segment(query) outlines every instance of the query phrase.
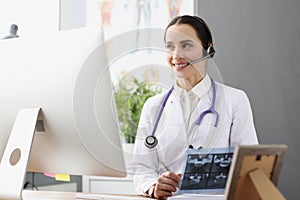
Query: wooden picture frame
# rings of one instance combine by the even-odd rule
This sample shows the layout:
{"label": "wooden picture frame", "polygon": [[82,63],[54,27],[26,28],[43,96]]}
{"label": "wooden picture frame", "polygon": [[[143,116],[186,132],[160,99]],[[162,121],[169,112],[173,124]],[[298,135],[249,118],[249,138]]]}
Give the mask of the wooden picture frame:
{"label": "wooden picture frame", "polygon": [[238,199],[247,200],[254,200],[259,199],[263,200],[267,199],[278,200],[285,199],[278,189],[276,188],[279,178],[279,176],[283,163],[284,156],[287,149],[287,145],[253,145],[251,146],[237,146],[235,150],[233,159],[229,174],[225,191],[225,199],[230,200],[240,200]]}

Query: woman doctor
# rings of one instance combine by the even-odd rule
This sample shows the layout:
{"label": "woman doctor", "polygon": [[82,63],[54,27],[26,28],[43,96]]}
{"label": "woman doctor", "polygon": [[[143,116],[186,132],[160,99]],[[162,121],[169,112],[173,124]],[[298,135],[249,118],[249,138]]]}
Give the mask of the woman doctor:
{"label": "woman doctor", "polygon": [[[205,66],[210,58],[212,58],[215,52],[213,46],[212,36],[208,27],[204,21],[198,17],[185,15],[174,18],[168,25],[165,31],[164,37],[167,54],[167,60],[170,67],[176,76],[176,80],[173,87],[168,91],[148,99],[143,108],[137,133],[132,163],[134,173],[134,181],[137,191],[154,198],[165,199],[170,196],[175,192],[179,184],[180,176],[184,161],[185,151],[189,148],[202,148],[225,147],[245,144],[250,145],[258,143],[250,104],[245,92],[231,87],[226,86],[211,79],[205,70]],[[211,107],[217,112],[204,112]],[[207,113],[200,118],[201,113]]]}

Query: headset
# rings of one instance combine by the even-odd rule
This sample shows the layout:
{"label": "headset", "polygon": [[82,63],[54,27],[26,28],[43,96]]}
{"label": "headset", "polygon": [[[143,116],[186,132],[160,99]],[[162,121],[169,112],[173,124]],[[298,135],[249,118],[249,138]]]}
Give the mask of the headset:
{"label": "headset", "polygon": [[[204,46],[203,52],[204,50],[203,54],[204,53],[203,55],[210,55],[211,58],[213,58],[213,57],[216,52],[214,48],[214,42],[213,44],[212,34],[208,26],[203,19],[197,16],[193,16],[193,18],[198,20],[204,28],[204,29],[207,34],[209,39],[208,39],[209,41],[207,42],[207,46],[206,50]],[[194,29],[197,29],[197,27],[194,27]],[[200,32],[199,30],[198,32]]]}

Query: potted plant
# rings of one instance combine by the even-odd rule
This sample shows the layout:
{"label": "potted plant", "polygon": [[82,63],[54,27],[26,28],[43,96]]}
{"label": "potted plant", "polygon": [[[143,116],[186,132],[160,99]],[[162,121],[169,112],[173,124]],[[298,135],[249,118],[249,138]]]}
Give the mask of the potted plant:
{"label": "potted plant", "polygon": [[142,108],[144,104],[148,98],[162,92],[162,88],[156,84],[152,82],[146,81],[141,81],[136,78],[131,76],[132,77],[123,76],[115,86],[114,84],[114,94],[116,102],[118,116],[120,129],[126,143],[134,143],[137,131],[140,116]]}

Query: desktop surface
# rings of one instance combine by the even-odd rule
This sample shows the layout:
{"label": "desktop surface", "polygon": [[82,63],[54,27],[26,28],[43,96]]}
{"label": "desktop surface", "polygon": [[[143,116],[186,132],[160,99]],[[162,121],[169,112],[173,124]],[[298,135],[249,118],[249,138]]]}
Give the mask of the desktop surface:
{"label": "desktop surface", "polygon": [[121,194],[123,195],[115,194],[90,194],[86,193],[68,192],[47,191],[39,191],[27,190],[23,190],[22,194],[23,200],[85,200],[89,199],[110,200],[124,199],[129,200],[139,199],[140,200],[148,200],[149,198],[141,196],[142,195],[128,194]]}
{"label": "desktop surface", "polygon": [[[137,199],[138,200],[148,200],[152,198],[150,198],[139,195],[133,194],[120,195],[116,194],[88,194],[84,193],[68,192],[63,192],[45,191],[41,191],[23,190],[23,200],[77,200],[85,200],[89,199],[100,200],[133,200]],[[176,200],[185,199],[191,200],[195,199],[200,200],[223,200],[225,196],[221,195],[212,195],[202,194],[204,195],[198,194],[199,195],[194,194],[192,195],[188,194],[186,195],[176,195],[169,198],[167,199],[172,200],[172,199]]]}

